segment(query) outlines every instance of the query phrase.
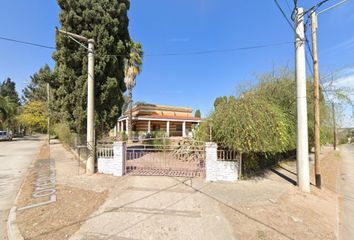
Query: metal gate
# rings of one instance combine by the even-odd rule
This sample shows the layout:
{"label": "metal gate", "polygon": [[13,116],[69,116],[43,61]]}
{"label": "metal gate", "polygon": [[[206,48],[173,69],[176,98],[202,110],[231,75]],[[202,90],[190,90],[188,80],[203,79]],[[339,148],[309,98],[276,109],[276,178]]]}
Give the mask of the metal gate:
{"label": "metal gate", "polygon": [[125,173],[132,175],[172,176],[181,177],[199,177],[205,175],[205,152],[204,143],[200,142],[183,140],[173,144],[171,143],[166,144],[166,140],[158,140],[154,139],[154,140],[145,141],[145,143],[139,143],[127,144],[125,158]]}

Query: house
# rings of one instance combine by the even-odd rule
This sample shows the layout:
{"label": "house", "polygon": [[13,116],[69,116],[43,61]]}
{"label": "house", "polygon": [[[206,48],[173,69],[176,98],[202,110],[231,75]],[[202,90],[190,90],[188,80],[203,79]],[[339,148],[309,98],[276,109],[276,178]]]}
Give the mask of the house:
{"label": "house", "polygon": [[[144,135],[148,133],[159,132],[165,132],[165,135],[169,137],[187,137],[192,135],[192,129],[202,121],[202,118],[192,117],[193,108],[183,107],[167,106],[151,104],[136,104],[132,109],[132,130],[135,136],[139,135],[140,136]],[[129,115],[129,111],[126,111],[118,120],[115,132],[127,132],[128,128]]]}

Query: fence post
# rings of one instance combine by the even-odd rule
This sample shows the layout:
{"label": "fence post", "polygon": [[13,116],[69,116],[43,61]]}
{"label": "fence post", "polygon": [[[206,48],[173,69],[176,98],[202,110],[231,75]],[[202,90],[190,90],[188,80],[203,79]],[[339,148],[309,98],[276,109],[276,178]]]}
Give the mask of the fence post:
{"label": "fence post", "polygon": [[114,142],[113,145],[113,166],[112,166],[114,170],[113,171],[113,175],[116,176],[123,176],[125,172],[125,161],[126,143],[124,142]]}

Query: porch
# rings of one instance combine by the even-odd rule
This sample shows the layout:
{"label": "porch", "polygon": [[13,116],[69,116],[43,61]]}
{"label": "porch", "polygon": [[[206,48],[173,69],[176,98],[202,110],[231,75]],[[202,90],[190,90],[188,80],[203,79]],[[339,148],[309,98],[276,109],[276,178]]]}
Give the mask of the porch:
{"label": "porch", "polygon": [[[192,131],[202,120],[198,118],[188,117],[165,117],[145,116],[133,117],[132,120],[132,131],[140,137],[149,133],[151,134],[157,132],[164,132],[166,137],[192,137]],[[124,116],[119,118],[116,126],[114,130],[116,136],[120,132],[126,132],[127,134],[129,123],[129,117]]]}

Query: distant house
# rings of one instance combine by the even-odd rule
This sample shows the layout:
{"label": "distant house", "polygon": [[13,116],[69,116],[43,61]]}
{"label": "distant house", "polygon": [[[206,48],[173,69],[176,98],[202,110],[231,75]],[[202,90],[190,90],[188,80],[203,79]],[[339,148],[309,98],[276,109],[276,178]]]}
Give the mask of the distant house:
{"label": "distant house", "polygon": [[[149,133],[165,131],[165,135],[171,137],[186,137],[191,136],[192,130],[195,126],[199,124],[202,120],[201,118],[197,118],[192,116],[193,109],[186,107],[181,107],[167,106],[151,104],[139,104],[134,106],[132,110],[132,130],[135,134],[139,133],[139,136]],[[115,132],[127,132],[128,128],[129,115],[129,111],[126,111],[118,120]]]}

